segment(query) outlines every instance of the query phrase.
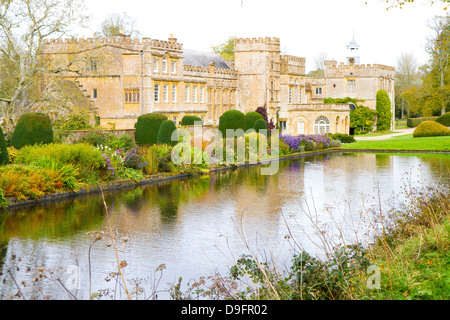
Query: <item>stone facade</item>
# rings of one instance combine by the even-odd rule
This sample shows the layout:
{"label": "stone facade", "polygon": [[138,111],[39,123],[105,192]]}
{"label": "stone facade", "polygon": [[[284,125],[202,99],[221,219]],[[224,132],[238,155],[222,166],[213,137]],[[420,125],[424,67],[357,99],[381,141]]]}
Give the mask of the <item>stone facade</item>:
{"label": "stone facade", "polygon": [[[254,111],[259,107],[266,107],[270,118],[287,134],[308,134],[332,132],[349,133],[350,125],[350,106],[341,104],[324,104],[325,97],[340,98],[349,96],[364,100],[367,106],[374,107],[376,92],[381,88],[387,88],[393,102],[393,81],[395,74],[394,68],[377,65],[339,65],[334,61],[326,61],[325,78],[312,78],[305,75],[305,58],[280,54],[280,38],[239,38],[235,40],[235,61],[226,61],[218,54],[187,50],[172,35],[166,42],[147,38],[131,39],[126,37],[64,40],[48,40],[45,44],[45,54],[49,59],[66,63],[69,51],[82,56],[77,63],[82,63],[86,66],[81,73],[68,71],[60,74],[66,79],[73,80],[95,107],[101,126],[119,129],[132,129],[139,115],[154,112],[163,113],[178,124],[184,115],[196,115],[202,118],[206,125],[217,125],[219,117],[226,111],[236,109],[245,113]],[[353,86],[348,85],[349,80],[356,80],[355,91]],[[81,55],[89,51],[89,57]]]}

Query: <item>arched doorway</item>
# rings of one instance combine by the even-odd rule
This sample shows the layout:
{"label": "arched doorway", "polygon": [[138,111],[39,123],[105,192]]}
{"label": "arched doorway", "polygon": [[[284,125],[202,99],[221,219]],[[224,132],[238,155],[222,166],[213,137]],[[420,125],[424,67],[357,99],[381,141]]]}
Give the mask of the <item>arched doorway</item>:
{"label": "arched doorway", "polygon": [[324,116],[318,117],[314,123],[314,134],[318,134],[323,135],[329,133],[330,133],[330,121],[327,117]]}

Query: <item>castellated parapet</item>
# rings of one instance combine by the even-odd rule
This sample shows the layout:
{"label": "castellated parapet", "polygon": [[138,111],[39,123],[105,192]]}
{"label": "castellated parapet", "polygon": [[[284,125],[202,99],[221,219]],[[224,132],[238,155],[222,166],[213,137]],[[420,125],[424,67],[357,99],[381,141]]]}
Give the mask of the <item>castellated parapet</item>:
{"label": "castellated parapet", "polygon": [[265,38],[259,37],[261,38],[235,38],[235,52],[250,51],[280,51],[280,39],[278,38],[265,37]]}
{"label": "castellated parapet", "polygon": [[288,55],[284,55],[282,56],[281,57],[281,73],[300,75],[304,75],[305,74],[306,66],[306,60],[304,57],[300,57]]}
{"label": "castellated parapet", "polygon": [[331,78],[338,78],[347,76],[352,75],[360,77],[369,77],[388,76],[394,79],[395,77],[395,67],[378,64],[369,64],[351,65],[347,65],[343,63],[337,64],[335,60],[330,61],[325,61],[325,71],[326,77]]}
{"label": "castellated parapet", "polygon": [[176,42],[151,39],[150,38],[134,39],[127,37],[114,37],[108,38],[101,37],[97,38],[75,38],[53,39],[44,39],[44,47],[46,52],[57,52],[68,48],[66,46],[84,46],[88,47],[95,46],[116,46],[125,49],[138,50],[147,50],[151,49],[160,50],[165,50],[182,51],[182,44]]}

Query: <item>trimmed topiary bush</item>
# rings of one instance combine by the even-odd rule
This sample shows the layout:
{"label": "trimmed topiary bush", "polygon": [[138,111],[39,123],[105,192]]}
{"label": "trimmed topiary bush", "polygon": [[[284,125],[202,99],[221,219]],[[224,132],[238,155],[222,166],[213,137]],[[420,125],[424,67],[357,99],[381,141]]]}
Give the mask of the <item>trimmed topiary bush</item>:
{"label": "trimmed topiary bush", "polygon": [[1,127],[0,128],[0,165],[5,165],[9,163],[9,158],[6,141]]}
{"label": "trimmed topiary bush", "polygon": [[245,115],[241,112],[237,110],[232,110],[225,112],[219,119],[219,129],[224,137],[226,137],[226,131],[229,129],[237,130],[240,129],[244,130],[245,128]]}
{"label": "trimmed topiary bush", "polygon": [[434,121],[441,124],[447,127],[450,127],[450,112],[448,112],[446,113]]}
{"label": "trimmed topiary bush", "polygon": [[173,132],[177,130],[176,126],[174,122],[170,120],[166,120],[162,122],[162,123],[159,130],[157,141],[158,144],[164,144],[172,146],[174,146],[179,142],[177,141],[172,141],[172,136]]}
{"label": "trimmed topiary bush", "polygon": [[252,129],[255,129],[255,122],[258,120],[263,120],[264,122],[264,118],[260,113],[256,112],[250,112],[245,115],[245,131]]}
{"label": "trimmed topiary bush", "polygon": [[54,139],[52,125],[51,121],[48,115],[40,113],[26,113],[21,116],[15,128],[10,144],[17,149],[23,148],[25,146],[40,144],[46,144],[53,143]]}
{"label": "trimmed topiary bush", "polygon": [[149,114],[145,114],[140,116],[137,121],[135,125],[135,140],[138,145],[153,145],[157,143],[158,135],[160,127],[163,122],[169,119],[164,114],[156,113],[151,113]]}
{"label": "trimmed topiary bush", "polygon": [[378,117],[377,126],[377,131],[385,131],[391,129],[392,115],[392,108],[391,102],[389,96],[385,90],[378,90],[376,97],[376,109]]}
{"label": "trimmed topiary bush", "polygon": [[450,129],[449,129],[443,125],[434,121],[424,121],[416,128],[413,134],[414,138],[421,137],[446,136],[450,136]]}
{"label": "trimmed topiary bush", "polygon": [[196,116],[191,116],[187,115],[189,116],[184,116],[181,122],[181,126],[194,126],[195,124],[195,122],[202,122],[201,118]]}
{"label": "trimmed topiary bush", "polygon": [[268,135],[269,134],[268,127],[266,123],[263,119],[259,119],[255,121],[254,128],[257,133]]}

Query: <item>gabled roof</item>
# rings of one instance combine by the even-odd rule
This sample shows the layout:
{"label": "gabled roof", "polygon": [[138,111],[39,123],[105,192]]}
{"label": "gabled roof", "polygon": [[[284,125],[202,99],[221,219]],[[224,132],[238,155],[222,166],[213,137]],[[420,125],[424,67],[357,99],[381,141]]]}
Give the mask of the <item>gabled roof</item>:
{"label": "gabled roof", "polygon": [[194,66],[207,67],[213,62],[215,64],[215,68],[227,69],[231,69],[231,68],[222,57],[220,54],[206,52],[190,50],[183,50],[184,65]]}

